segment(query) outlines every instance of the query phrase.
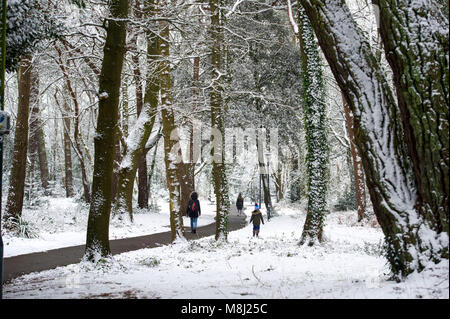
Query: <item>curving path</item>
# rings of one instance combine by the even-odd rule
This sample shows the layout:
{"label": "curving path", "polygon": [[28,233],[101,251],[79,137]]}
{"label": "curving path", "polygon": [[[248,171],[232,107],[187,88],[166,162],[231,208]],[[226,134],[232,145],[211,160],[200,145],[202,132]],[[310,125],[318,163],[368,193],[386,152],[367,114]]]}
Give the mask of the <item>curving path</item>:
{"label": "curving path", "polygon": [[[51,269],[80,262],[85,250],[85,245],[75,246],[50,250],[42,252],[27,254],[4,258],[3,269],[3,283],[6,283],[13,279],[25,274]],[[171,231],[158,233],[143,236],[113,240],[110,241],[110,247],[113,255],[140,249],[157,247],[171,243]],[[213,223],[205,226],[197,227],[197,234],[192,234],[189,227],[185,227],[186,231],[185,236],[188,240],[192,240],[213,235],[215,234],[216,224]],[[244,217],[236,216],[234,209],[229,216],[228,229],[230,231],[239,229],[245,226],[246,222]]]}

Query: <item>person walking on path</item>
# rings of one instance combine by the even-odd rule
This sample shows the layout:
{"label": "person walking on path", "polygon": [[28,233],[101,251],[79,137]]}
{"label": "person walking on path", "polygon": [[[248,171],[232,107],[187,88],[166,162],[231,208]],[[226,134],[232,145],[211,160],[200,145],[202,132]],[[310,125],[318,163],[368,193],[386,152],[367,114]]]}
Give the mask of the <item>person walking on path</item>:
{"label": "person walking on path", "polygon": [[236,206],[238,213],[239,217],[242,214],[243,204],[244,199],[243,198],[240,192],[239,194],[236,202]]}
{"label": "person walking on path", "polygon": [[255,208],[253,212],[252,213],[249,223],[253,222],[253,237],[259,237],[260,226],[261,222],[264,224],[264,222],[262,214],[260,210],[259,211],[259,206],[256,202],[255,204]]}
{"label": "person walking on path", "polygon": [[198,199],[198,195],[196,192],[192,192],[191,197],[191,199],[189,199],[186,214],[190,218],[191,230],[192,233],[196,233],[198,217],[202,214],[201,213],[200,203]]}

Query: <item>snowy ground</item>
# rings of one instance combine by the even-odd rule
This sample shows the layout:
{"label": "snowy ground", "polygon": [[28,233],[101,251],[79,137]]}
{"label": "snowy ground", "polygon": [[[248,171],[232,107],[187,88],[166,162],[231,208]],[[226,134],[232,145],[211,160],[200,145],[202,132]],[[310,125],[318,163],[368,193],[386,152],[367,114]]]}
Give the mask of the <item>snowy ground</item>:
{"label": "snowy ground", "polygon": [[[27,238],[12,236],[7,233],[3,233],[4,249],[4,256],[7,257],[65,247],[85,244],[87,223],[89,211],[89,207],[81,203],[77,203],[73,198],[55,198],[47,197],[42,200],[46,205],[35,209],[24,209],[23,214],[24,220],[29,223],[31,228],[36,234],[37,238]],[[126,216],[120,220],[116,217],[112,218],[110,226],[110,239],[118,239],[139,236],[162,232],[170,231],[168,212],[169,208],[167,201],[161,200],[158,203],[158,211],[144,212],[137,209],[134,210],[134,223],[130,223]],[[198,221],[198,226],[206,225],[214,222],[214,205],[204,200],[201,203],[203,212],[201,217]],[[184,217],[184,226],[190,226],[189,218]]]}
{"label": "snowy ground", "polygon": [[[251,226],[230,233],[228,243],[219,243],[210,237],[188,242],[180,242],[167,246],[130,252],[117,255],[111,260],[99,260],[96,266],[90,263],[82,263],[22,276],[4,287],[4,298],[196,298],[370,298],[449,298],[448,261],[433,266],[419,274],[412,274],[406,282],[398,283],[388,280],[388,269],[385,258],[381,256],[382,233],[379,228],[368,225],[358,226],[355,221],[356,212],[331,213],[326,220],[325,232],[327,239],[323,245],[312,247],[301,247],[297,245],[305,216],[299,209],[285,205],[278,208],[279,216],[262,226],[260,238],[251,238]],[[149,214],[156,225],[164,214]],[[246,214],[251,214],[248,208]]]}

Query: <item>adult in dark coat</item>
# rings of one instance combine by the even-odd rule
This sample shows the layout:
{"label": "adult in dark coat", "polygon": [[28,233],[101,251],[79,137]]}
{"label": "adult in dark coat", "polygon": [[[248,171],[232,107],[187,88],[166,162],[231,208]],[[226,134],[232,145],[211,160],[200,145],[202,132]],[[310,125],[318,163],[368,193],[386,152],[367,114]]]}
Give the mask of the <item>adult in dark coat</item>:
{"label": "adult in dark coat", "polygon": [[244,199],[243,198],[240,192],[239,194],[236,202],[236,206],[238,213],[238,215],[241,215],[242,214],[243,204]]}
{"label": "adult in dark coat", "polygon": [[190,217],[191,225],[191,231],[192,233],[196,233],[197,224],[198,218],[201,214],[201,210],[200,205],[198,198],[198,194],[196,192],[192,192],[191,197],[188,202],[186,213],[187,216]]}

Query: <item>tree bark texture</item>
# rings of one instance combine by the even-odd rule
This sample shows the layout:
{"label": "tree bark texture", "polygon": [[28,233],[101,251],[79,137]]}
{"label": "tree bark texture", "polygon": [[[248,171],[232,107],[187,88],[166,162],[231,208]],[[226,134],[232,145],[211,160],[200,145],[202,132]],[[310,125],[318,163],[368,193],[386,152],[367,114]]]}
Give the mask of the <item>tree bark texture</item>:
{"label": "tree bark texture", "polygon": [[175,124],[175,117],[172,102],[171,68],[169,59],[170,55],[170,48],[168,40],[170,36],[169,24],[165,21],[160,21],[161,39],[160,48],[163,59],[161,63],[160,75],[161,95],[161,108],[162,130],[164,141],[164,158],[166,170],[166,177],[169,194],[171,237],[172,241],[184,238],[184,231],[182,213],[182,209],[180,201],[180,184],[178,172],[178,159],[179,153],[175,148],[178,137],[179,139],[178,130]]}
{"label": "tree bark texture", "polygon": [[29,127],[28,120],[30,108],[31,83],[32,63],[32,54],[27,54],[22,56],[19,64],[18,81],[18,105],[17,118],[15,132],[13,156],[11,169],[9,190],[5,212],[5,221],[9,218],[16,218],[22,214],[26,173],[26,162],[28,146],[28,135]]}
{"label": "tree bark texture", "polygon": [[71,127],[71,123],[70,108],[65,99],[63,102],[64,107],[63,120],[63,133],[64,155],[64,165],[65,177],[64,182],[66,193],[66,197],[70,197],[74,196],[73,185],[72,161],[71,146],[70,133]]}
{"label": "tree bark texture", "polygon": [[[448,163],[448,132],[445,138],[444,128],[448,128],[448,90],[448,63],[441,53],[448,52],[448,41],[443,39],[429,43],[431,47],[414,42],[410,44],[398,43],[398,48],[393,49],[386,39],[388,35],[383,35],[388,59],[393,66],[394,77],[399,105],[395,99],[384,73],[370,47],[368,41],[357,25],[344,1],[338,0],[301,0],[336,80],[354,116],[355,142],[361,155],[370,196],[376,216],[385,236],[386,254],[395,276],[406,276],[416,270],[421,271],[430,260],[437,262],[441,257],[448,258],[448,211],[447,205],[437,208],[438,202],[445,203],[449,196],[442,194],[449,180],[443,181]],[[442,23],[436,20],[433,5],[416,8],[419,15],[410,14],[410,8],[398,2],[398,12],[408,11],[407,19],[392,20],[390,26],[385,26],[395,14],[394,9],[380,2],[381,22],[386,33],[389,28],[395,37],[408,32],[407,22],[423,29],[415,35],[428,34],[433,30],[448,30],[448,20]],[[417,61],[424,60],[428,53],[436,59],[423,69],[412,64],[409,68],[402,64],[404,60]],[[424,84],[417,83],[408,90],[398,82],[404,79],[415,79],[422,74]],[[438,160],[433,159],[434,166],[421,162],[428,147],[430,155],[437,156]],[[435,95],[428,103],[424,99],[427,95],[434,84]],[[424,21],[420,21],[420,17],[430,17],[434,22],[434,28]],[[425,111],[415,110],[416,105],[427,104]],[[416,143],[423,151],[412,149],[410,143]],[[423,183],[433,175],[436,180]],[[404,113],[410,107],[409,118]],[[447,108],[447,116],[441,113]],[[414,102],[408,100],[415,95]],[[440,80],[431,82],[432,77]],[[440,185],[435,184],[437,180],[441,181]],[[430,89],[425,89],[427,82]]]}
{"label": "tree bark texture", "polygon": [[419,210],[420,215],[429,222],[438,233],[444,232],[448,234],[449,206],[449,63],[449,30],[448,18],[441,13],[441,7],[434,1],[421,1],[412,6],[407,0],[379,0],[373,2],[379,5],[380,19],[380,32],[387,59],[392,69],[398,103],[405,134],[405,140],[412,163],[417,187],[415,207]]}
{"label": "tree bark texture", "polygon": [[99,110],[97,124],[97,131],[94,140],[95,153],[92,192],[92,199],[89,213],[85,255],[88,260],[94,260],[98,256],[110,256],[109,235],[109,225],[112,196],[112,182],[115,153],[115,140],[117,132],[117,125],[122,67],[125,54],[126,23],[123,19],[128,17],[128,0],[112,0],[110,4],[110,12],[111,18],[107,20],[107,32],[102,65],[99,81]]}
{"label": "tree bark texture", "polygon": [[[216,201],[216,240],[227,240],[228,232],[228,217],[229,209],[228,184],[225,167],[224,148],[224,143],[223,139],[224,133],[224,105],[222,96],[223,88],[222,84],[223,80],[223,53],[224,43],[222,23],[224,19],[222,9],[220,8],[221,2],[218,0],[209,0],[211,15],[211,23],[210,27],[211,43],[211,61],[213,85],[210,90],[211,120],[211,128],[221,133],[220,136],[212,137],[214,144],[213,153],[221,155],[219,160],[213,160],[212,167],[212,177]],[[222,141],[214,141],[214,138],[220,138]]]}
{"label": "tree bark texture", "polygon": [[327,174],[328,170],[328,144],[326,132],[326,110],[322,68],[322,64],[319,53],[319,49],[310,23],[303,10],[303,8],[299,7],[299,36],[303,90],[302,97],[304,113],[305,134],[307,147],[306,162],[308,181],[308,203],[307,214],[300,242],[300,244],[305,244],[312,245],[317,242],[321,242],[323,238],[323,229],[325,216],[327,205],[327,200],[326,196],[327,192],[328,180]]}
{"label": "tree bark texture", "polygon": [[352,171],[353,175],[353,179],[355,192],[357,209],[358,221],[362,221],[365,216],[366,212],[365,180],[364,169],[361,161],[361,157],[355,143],[354,128],[354,123],[353,116],[344,96],[342,95],[345,116],[346,122],[347,133],[349,137],[351,154],[353,167]]}

